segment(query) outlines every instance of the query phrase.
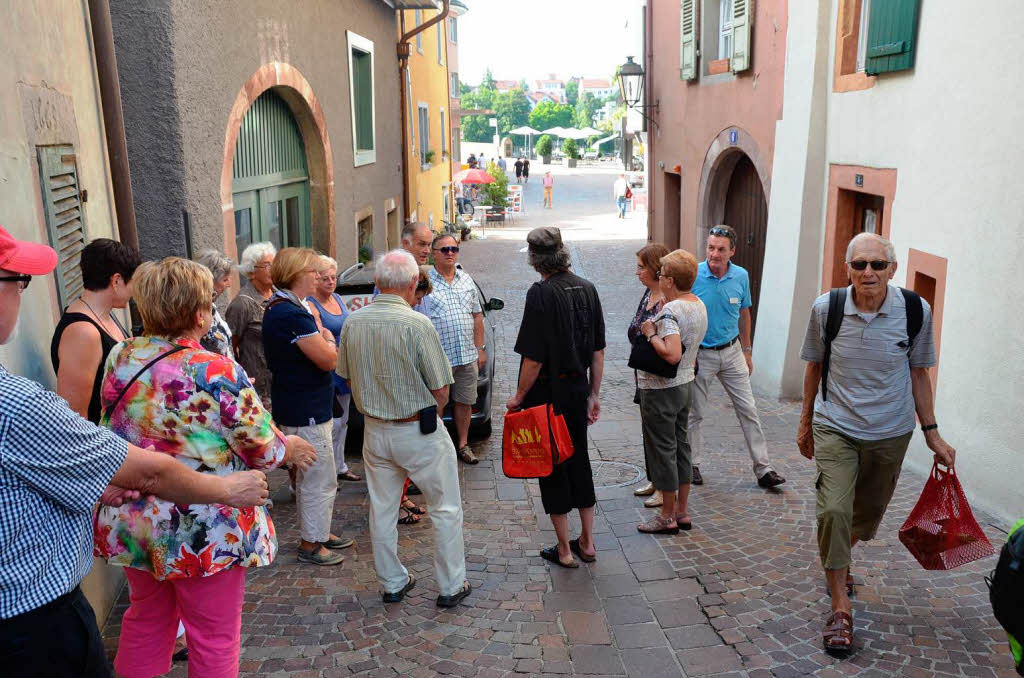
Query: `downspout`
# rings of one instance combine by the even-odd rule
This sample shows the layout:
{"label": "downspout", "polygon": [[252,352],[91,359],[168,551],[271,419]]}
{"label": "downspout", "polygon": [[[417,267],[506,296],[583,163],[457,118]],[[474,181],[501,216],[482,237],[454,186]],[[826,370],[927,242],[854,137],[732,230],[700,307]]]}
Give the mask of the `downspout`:
{"label": "downspout", "polygon": [[[655,158],[655,138],[658,133],[658,129],[655,125],[653,130],[648,127],[647,140],[647,164],[648,170],[647,185],[647,238],[649,242],[653,239],[654,211],[654,190],[656,169]],[[653,8],[654,0],[649,0],[645,6],[644,45],[646,59],[645,70],[646,83],[644,83],[645,103],[650,111],[652,96],[650,84],[653,80],[653,73],[652,69],[654,62],[653,37]]]}
{"label": "downspout", "polygon": [[134,207],[117,65],[109,4],[108,0],[88,0],[92,35],[110,168],[115,210],[120,241],[138,250],[139,244]]}
{"label": "downspout", "polygon": [[406,97],[406,84],[408,76],[410,49],[409,40],[430,27],[442,21],[447,17],[450,7],[450,0],[443,0],[443,8],[438,15],[410,31],[406,33],[405,26],[405,10],[399,10],[401,37],[397,45],[397,54],[399,62],[399,79],[402,128],[403,152],[402,172],[403,176],[403,188],[404,220],[409,224],[411,211],[411,179],[408,164],[407,152],[409,148],[408,125],[412,122],[408,120],[408,103]]}

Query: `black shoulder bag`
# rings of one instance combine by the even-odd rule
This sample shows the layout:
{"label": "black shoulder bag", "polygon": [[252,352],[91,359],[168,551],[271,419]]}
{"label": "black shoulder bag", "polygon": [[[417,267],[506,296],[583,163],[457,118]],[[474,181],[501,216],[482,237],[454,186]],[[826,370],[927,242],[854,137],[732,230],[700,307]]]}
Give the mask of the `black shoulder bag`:
{"label": "black shoulder bag", "polygon": [[[633,369],[647,372],[663,378],[673,378],[677,375],[678,363],[672,364],[660,357],[652,345],[642,333],[638,333],[632,343],[631,351],[628,362],[628,367]],[[685,354],[685,345],[682,350]]]}
{"label": "black shoulder bag", "polygon": [[175,345],[175,347],[151,360],[142,367],[121,390],[116,398],[104,409],[104,417],[109,420],[116,407],[132,384],[144,373],[157,362],[175,353],[186,349],[186,346]]}

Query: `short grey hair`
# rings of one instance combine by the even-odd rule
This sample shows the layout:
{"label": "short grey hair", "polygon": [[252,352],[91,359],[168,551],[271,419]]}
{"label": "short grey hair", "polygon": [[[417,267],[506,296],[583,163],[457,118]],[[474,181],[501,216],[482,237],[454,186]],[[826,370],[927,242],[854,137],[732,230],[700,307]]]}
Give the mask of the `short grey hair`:
{"label": "short grey hair", "polygon": [[404,226],[401,232],[401,242],[405,243],[412,244],[413,237],[416,231],[422,228],[431,231],[430,226],[423,222],[412,222]]}
{"label": "short grey hair", "polygon": [[557,250],[545,252],[537,252],[532,249],[528,249],[528,263],[532,267],[539,273],[543,275],[550,275],[567,271],[570,266],[570,258],[568,250],[563,243]]}
{"label": "short grey hair", "polygon": [[200,251],[194,260],[209,269],[212,274],[214,281],[218,280],[231,272],[235,265],[233,261],[223,253],[211,248]]}
{"label": "short grey hair", "polygon": [[337,271],[338,265],[336,260],[326,255],[320,255],[318,262],[318,273],[333,268]]}
{"label": "short grey hair", "polygon": [[847,248],[845,261],[850,264],[854,250],[857,244],[866,240],[872,240],[881,244],[884,248],[887,261],[892,262],[896,262],[896,254],[895,249],[891,241],[879,235],[865,232],[856,235],[851,240]]}
{"label": "short grey hair", "polygon": [[402,289],[410,286],[414,281],[418,281],[420,269],[414,257],[408,252],[402,249],[396,249],[388,252],[377,259],[375,263],[374,279],[379,289]]}
{"label": "short grey hair", "polygon": [[240,258],[239,269],[244,275],[251,275],[257,263],[262,259],[268,255],[272,257],[276,256],[277,251],[273,244],[269,242],[260,242],[251,244],[244,249]]}

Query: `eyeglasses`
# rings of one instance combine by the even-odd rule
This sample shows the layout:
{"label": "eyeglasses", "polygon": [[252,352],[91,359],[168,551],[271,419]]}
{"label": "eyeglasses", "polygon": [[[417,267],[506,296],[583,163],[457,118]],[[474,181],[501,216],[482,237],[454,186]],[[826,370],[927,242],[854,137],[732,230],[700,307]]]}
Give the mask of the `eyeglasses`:
{"label": "eyeglasses", "polygon": [[735,236],[733,232],[729,229],[721,227],[714,227],[709,230],[709,235],[713,236],[717,236],[726,237],[733,241]]}
{"label": "eyeglasses", "polygon": [[870,261],[864,260],[854,260],[847,263],[855,270],[860,271],[866,270],[866,269],[870,263],[872,270],[879,271],[887,269],[892,262],[885,260],[874,260]]}
{"label": "eyeglasses", "polygon": [[254,269],[264,269],[269,268],[272,266],[272,262],[268,262],[259,264],[253,266]]}
{"label": "eyeglasses", "polygon": [[18,286],[19,292],[24,291],[30,284],[32,276],[28,275],[16,275],[14,276],[4,276],[0,277],[0,282],[17,282]]}
{"label": "eyeglasses", "polygon": [[444,254],[450,254],[457,253],[461,250],[458,246],[442,246],[444,247],[434,248]]}

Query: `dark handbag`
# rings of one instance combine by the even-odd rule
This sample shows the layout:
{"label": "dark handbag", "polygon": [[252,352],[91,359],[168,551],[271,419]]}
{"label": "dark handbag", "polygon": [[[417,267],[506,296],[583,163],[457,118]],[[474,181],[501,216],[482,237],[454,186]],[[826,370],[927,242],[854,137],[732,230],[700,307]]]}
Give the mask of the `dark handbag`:
{"label": "dark handbag", "polygon": [[167,357],[175,353],[186,349],[186,346],[176,345],[175,347],[151,360],[139,370],[120,391],[115,399],[104,409],[104,417],[109,421],[114,410],[133,383],[154,364]]}

